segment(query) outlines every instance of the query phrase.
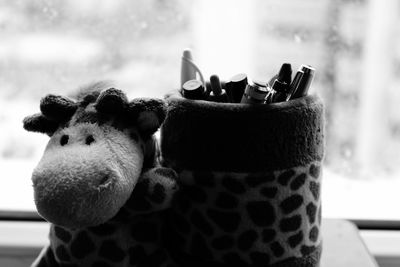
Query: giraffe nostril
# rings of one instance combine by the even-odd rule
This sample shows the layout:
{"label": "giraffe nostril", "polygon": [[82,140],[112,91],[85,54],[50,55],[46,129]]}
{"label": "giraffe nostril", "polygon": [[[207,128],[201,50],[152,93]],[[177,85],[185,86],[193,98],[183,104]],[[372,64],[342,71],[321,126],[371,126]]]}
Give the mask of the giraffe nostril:
{"label": "giraffe nostril", "polygon": [[60,145],[63,146],[67,144],[69,140],[69,136],[67,135],[62,135],[60,139]]}
{"label": "giraffe nostril", "polygon": [[86,137],[85,144],[88,145],[89,145],[95,141],[94,137],[91,135],[90,135]]}

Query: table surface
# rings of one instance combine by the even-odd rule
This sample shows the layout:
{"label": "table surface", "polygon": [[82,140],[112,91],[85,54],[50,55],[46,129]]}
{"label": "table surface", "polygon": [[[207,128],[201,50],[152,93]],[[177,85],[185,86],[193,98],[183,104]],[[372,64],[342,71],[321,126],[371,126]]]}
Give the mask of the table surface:
{"label": "table surface", "polygon": [[352,223],[348,221],[336,219],[323,219],[322,224],[323,250],[320,267],[378,267],[378,265],[373,257],[369,252],[359,234],[357,227]]}

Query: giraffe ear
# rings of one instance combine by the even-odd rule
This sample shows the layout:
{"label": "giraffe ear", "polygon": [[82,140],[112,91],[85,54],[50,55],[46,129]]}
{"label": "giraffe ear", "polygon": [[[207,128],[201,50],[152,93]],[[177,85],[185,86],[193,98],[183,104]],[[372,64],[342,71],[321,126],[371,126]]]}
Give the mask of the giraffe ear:
{"label": "giraffe ear", "polygon": [[34,132],[44,133],[50,136],[52,136],[59,126],[58,122],[49,119],[44,116],[40,113],[38,113],[24,118],[23,122],[23,126],[25,130],[29,131]]}
{"label": "giraffe ear", "polygon": [[145,99],[136,99],[129,103],[129,113],[135,117],[136,124],[140,132],[144,135],[151,135],[156,132],[163,122],[166,116],[166,105],[164,101],[160,99]]}
{"label": "giraffe ear", "polygon": [[63,96],[49,94],[42,98],[40,102],[40,108],[41,112],[30,116],[25,117],[23,121],[23,125],[24,129],[28,131],[44,133],[50,136],[52,136],[62,123],[66,122],[75,112],[78,107],[77,103],[71,99]]}

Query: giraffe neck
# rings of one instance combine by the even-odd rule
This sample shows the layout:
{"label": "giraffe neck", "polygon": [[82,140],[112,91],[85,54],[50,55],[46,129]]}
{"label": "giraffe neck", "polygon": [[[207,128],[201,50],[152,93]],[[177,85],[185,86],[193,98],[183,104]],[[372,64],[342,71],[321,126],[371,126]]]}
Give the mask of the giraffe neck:
{"label": "giraffe neck", "polygon": [[159,165],[159,153],[158,144],[156,139],[154,136],[150,136],[147,140],[144,140],[144,158],[143,169],[148,169],[156,166]]}

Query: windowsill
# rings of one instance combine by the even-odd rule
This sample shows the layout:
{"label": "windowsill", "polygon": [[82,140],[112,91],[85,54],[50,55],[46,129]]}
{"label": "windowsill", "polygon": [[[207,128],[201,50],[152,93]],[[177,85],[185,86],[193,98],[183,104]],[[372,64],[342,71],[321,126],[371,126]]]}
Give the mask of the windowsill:
{"label": "windowsill", "polygon": [[43,222],[44,220],[36,211],[30,210],[26,211],[18,210],[0,210],[0,222],[3,221],[16,221],[20,222],[23,221],[27,221],[31,222],[38,221]]}
{"label": "windowsill", "polygon": [[361,230],[360,234],[366,245],[381,267],[391,267],[400,266],[400,231],[393,231],[371,230]]}
{"label": "windowsill", "polygon": [[[399,196],[397,192],[400,185],[400,179],[392,177],[379,177],[370,180],[350,179],[336,174],[327,168],[323,168],[322,193],[321,192],[323,207],[323,217],[340,218],[347,218],[353,220],[390,220],[395,221],[400,220],[400,213],[396,211],[396,205],[399,201]],[[13,214],[19,216],[18,219],[25,219],[18,215],[18,211],[29,212],[34,213],[36,209],[33,198],[33,190],[30,178],[33,170],[38,160],[31,160],[29,161],[4,161],[2,167],[5,173],[12,174],[11,178],[7,180],[6,186],[0,187],[0,219],[4,217],[4,213],[17,211]],[[385,192],[376,197],[371,197],[378,192]],[[0,182],[5,183],[4,179],[6,177],[0,177]],[[340,197],[337,196],[340,191]],[[37,220],[29,216],[32,219]]]}
{"label": "windowsill", "polygon": [[[0,223],[0,263],[5,261],[10,262],[21,260],[25,262],[31,262],[36,258],[40,251],[48,242],[49,223],[45,222],[26,222],[4,221]],[[400,256],[400,231],[395,231],[361,230],[360,234],[366,245],[371,253],[377,260],[380,266],[400,266]],[[22,263],[17,266],[24,266]]]}
{"label": "windowsill", "polygon": [[6,221],[2,221],[0,224],[0,258],[5,257],[36,257],[40,251],[48,242],[49,224],[46,222],[26,222]]}

